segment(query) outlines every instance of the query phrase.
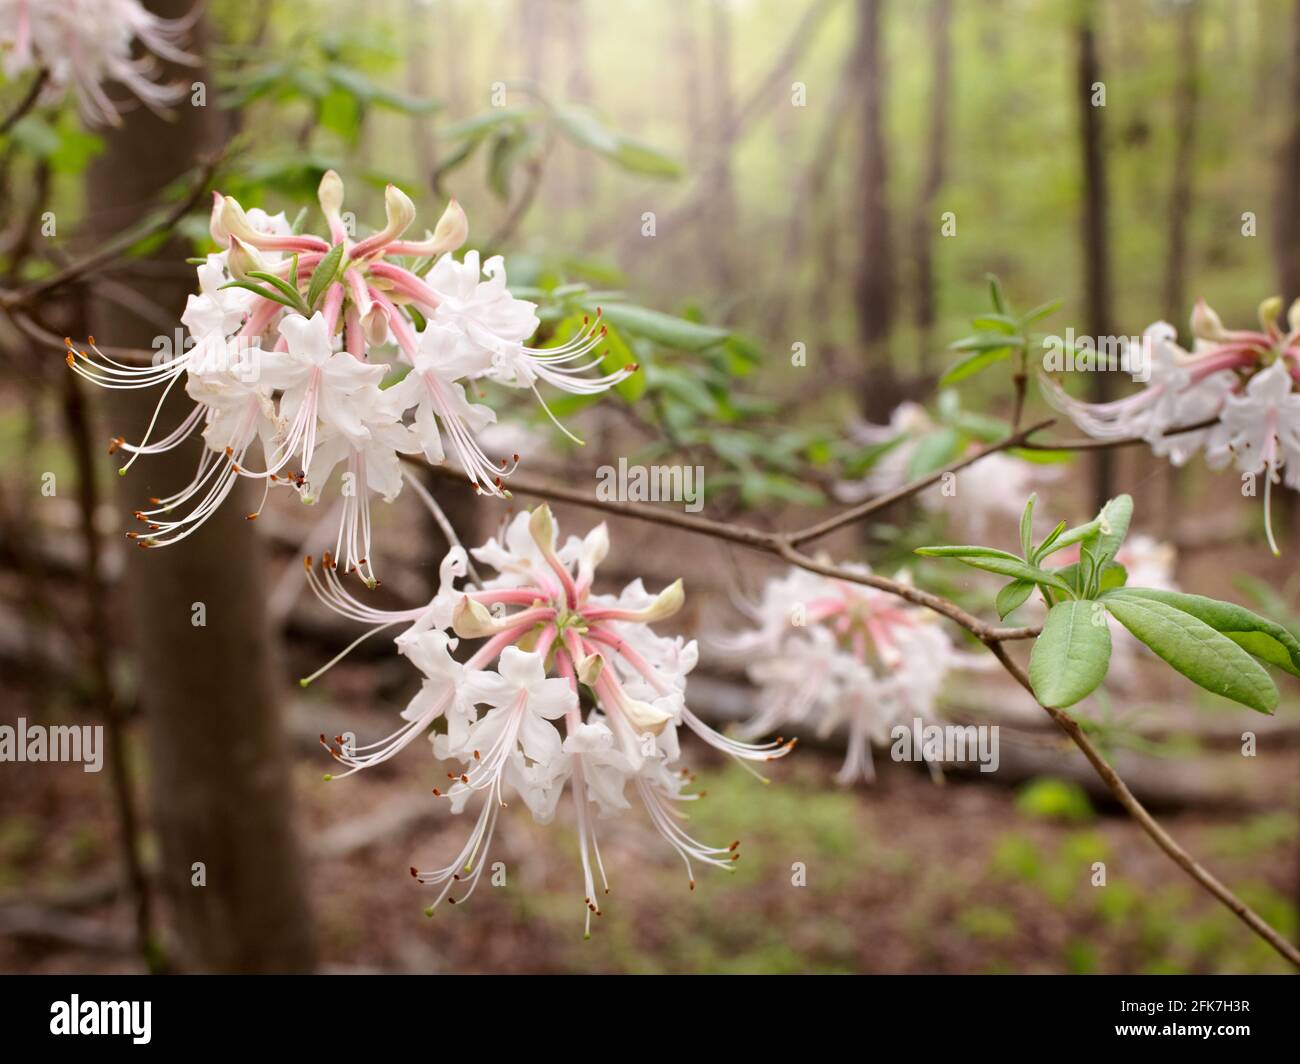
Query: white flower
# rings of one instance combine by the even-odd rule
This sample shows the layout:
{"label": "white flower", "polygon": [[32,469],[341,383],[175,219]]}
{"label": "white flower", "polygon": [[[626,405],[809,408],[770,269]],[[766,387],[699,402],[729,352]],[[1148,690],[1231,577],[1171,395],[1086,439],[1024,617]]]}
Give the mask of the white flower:
{"label": "white flower", "polygon": [[[1265,521],[1270,549],[1279,554],[1271,526],[1271,487],[1284,469],[1287,486],[1300,489],[1300,396],[1294,394],[1294,381],[1300,377],[1300,299],[1293,304],[1287,316],[1289,332],[1283,333],[1275,321],[1282,303],[1266,299],[1261,305],[1259,330],[1227,330],[1211,309],[1199,301],[1191,318],[1196,350],[1191,354],[1175,344],[1173,327],[1161,322],[1148,328],[1146,335],[1153,352],[1151,377],[1142,391],[1113,402],[1094,404],[1070,398],[1055,381],[1042,377],[1044,396],[1091,436],[1109,440],[1137,436],[1151,444],[1153,451],[1180,465],[1203,447],[1209,464],[1217,469],[1233,461],[1241,472],[1265,475]],[[1165,433],[1189,425],[1202,425],[1193,431]]]}
{"label": "white flower", "polygon": [[843,726],[847,731],[847,757],[837,779],[841,784],[874,777],[871,748],[887,743],[892,725],[934,719],[935,703],[949,671],[957,667],[983,668],[984,659],[958,652],[933,612],[901,602],[893,595],[862,585],[794,569],[768,583],[760,602],[750,610],[755,627],[721,644],[720,649],[748,665],[749,678],[761,689],[759,710],[749,724],[750,734],[767,734],[784,726],[807,726],[825,737]]}
{"label": "white flower", "polygon": [[[384,739],[353,751],[334,743],[330,753],[352,772],[390,758],[450,705],[487,707],[475,720],[465,707],[432,742],[436,756],[461,762],[460,772],[449,772],[450,785],[434,791],[460,813],[476,795],[484,799],[470,836],[453,861],[433,871],[413,871],[421,881],[442,887],[433,904],[467,898],[483,871],[499,810],[511,794],[519,795],[540,822],[549,820],[567,784],[575,804],[587,919],[598,913],[596,877],[603,878],[593,818],[626,811],[628,784],[633,786],[653,824],[683,859],[693,886],[693,861],[730,869],[737,848],[700,844],[681,828],[675,804],[695,798],[684,792],[677,729],[683,725],[708,744],[745,762],[768,761],[786,754],[793,744],[743,742],[720,735],[705,725],[688,707],[686,677],[698,658],[695,643],[655,634],[649,626],[680,609],[683,597],[679,583],[651,595],[636,581],[616,597],[591,594],[595,570],[610,549],[607,531],[601,525],[581,540],[571,536],[557,551],[558,534],[547,506],[516,517],[503,538],[473,552],[478,561],[500,567],[499,578],[461,591],[449,623],[460,638],[486,640],[459,671],[447,660],[444,641],[433,643],[434,660],[420,668],[439,679],[437,687],[409,707],[408,724]],[[446,602],[465,569],[465,556],[452,554],[443,567],[443,586],[428,608],[388,613],[365,606],[342,592],[327,560],[323,578],[307,566],[313,589],[327,606],[374,626],[366,635],[395,624],[412,624],[400,638],[406,653],[427,648],[432,624],[447,623]],[[595,706],[585,717],[579,691],[585,688]],[[456,704],[446,692],[444,682],[457,687]],[[465,892],[457,899],[449,895],[458,884]]]}
{"label": "white flower", "polygon": [[[0,0],[0,52],[4,53],[4,73],[11,79],[38,68],[46,71],[46,84],[41,97],[45,103],[57,102],[71,84],[82,116],[88,125],[120,124],[119,106],[109,98],[103,87],[106,82],[119,82],[149,107],[160,110],[178,102],[188,90],[184,84],[160,85],[155,80],[158,65],[155,56],[190,66],[198,60],[181,48],[200,10],[182,19],[168,20],[149,13],[138,0]],[[143,54],[133,55],[137,41]]]}
{"label": "white flower", "polygon": [[[477,251],[458,263],[450,254],[468,235],[465,214],[454,201],[422,241],[403,238],[416,213],[412,201],[393,185],[385,189],[385,226],[357,241],[342,220],[343,183],[332,170],[323,176],[318,194],[329,237],[295,233],[284,214],[244,208],[231,197],[214,194],[208,231],[219,249],[197,266],[198,287],[181,316],[189,335],[182,351],[143,368],[118,362],[90,342],[88,353],[69,343],[68,364],[96,385],[126,391],[161,385],[163,393],[149,427],[139,442],[114,441],[131,458],[170,450],[203,425],[209,449],[189,485],[138,513],[150,531],[131,534],[142,547],[177,542],[214,513],[240,476],[262,483],[264,504],[271,486],[292,486],[311,502],[331,469],[344,461],[363,490],[343,493],[346,513],[334,556],[373,584],[367,500],[371,490],[390,502],[403,487],[397,455],[420,450],[431,463],[455,459],[479,492],[508,498],[505,481],[521,461],[516,449],[500,460],[489,457],[478,436],[496,421],[494,410],[473,401],[465,388],[486,377],[536,392],[539,379],[580,395],[600,392],[623,380],[635,367],[601,373],[599,361],[582,362],[605,338],[599,314],[543,350],[523,346],[539,325],[534,305],[510,295],[499,256],[480,267]],[[182,379],[197,404],[178,429],[159,440],[152,439],[162,405]],[[381,394],[386,365],[369,360],[370,350],[392,339],[411,372]],[[245,443],[262,440],[261,469],[245,454]],[[438,257],[426,279],[411,259]]]}

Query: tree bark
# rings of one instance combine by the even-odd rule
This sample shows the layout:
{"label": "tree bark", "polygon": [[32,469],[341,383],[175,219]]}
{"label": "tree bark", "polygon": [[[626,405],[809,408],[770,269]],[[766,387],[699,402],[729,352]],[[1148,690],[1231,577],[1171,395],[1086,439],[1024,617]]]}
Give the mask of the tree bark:
{"label": "tree bark", "polygon": [[855,300],[859,342],[867,368],[862,404],[863,412],[870,420],[886,422],[898,398],[898,385],[888,344],[893,321],[894,272],[889,220],[887,154],[883,117],[887,81],[881,46],[881,28],[884,0],[859,0],[857,51],[862,75],[862,143],[859,164],[859,201],[861,242],[859,246],[855,284]]}
{"label": "tree bark", "polygon": [[[1094,89],[1102,82],[1095,28],[1096,5],[1093,0],[1082,0],[1076,33],[1077,57],[1075,94],[1078,108],[1083,197],[1081,216],[1081,236],[1087,329],[1094,338],[1112,335],[1109,278],[1108,193],[1103,138],[1102,106],[1093,104]],[[1113,450],[1099,448],[1093,454],[1092,491],[1095,505],[1098,510],[1113,493],[1115,463]],[[1092,401],[1106,401],[1112,392],[1110,374],[1103,372],[1091,374],[1089,388]]]}
{"label": "tree bark", "polygon": [[706,170],[709,204],[704,224],[699,227],[703,243],[704,260],[710,264],[714,287],[729,297],[724,316],[735,296],[734,260],[731,250],[735,242],[736,207],[732,168],[733,139],[731,135],[734,105],[732,90],[732,21],[729,0],[712,0],[709,11],[709,69],[712,75],[709,87],[710,114],[709,153]]}
{"label": "tree bark", "polygon": [[1300,0],[1293,2],[1288,95],[1290,99],[1289,119],[1278,165],[1276,204],[1277,225],[1274,232],[1279,291],[1285,306],[1300,295],[1300,178]]}
{"label": "tree bark", "polygon": [[916,296],[915,319],[919,341],[918,366],[923,379],[930,375],[932,360],[931,343],[936,314],[933,258],[934,238],[937,221],[934,208],[945,177],[951,80],[951,0],[933,0],[930,15],[930,35],[932,47],[930,121],[925,167],[913,223],[913,244],[916,255]]}
{"label": "tree bark", "polygon": [[[181,545],[130,552],[123,607],[133,633],[141,705],[148,729],[152,822],[161,843],[160,877],[176,930],[174,969],[199,972],[293,972],[313,967],[311,926],[293,826],[288,759],[275,699],[270,638],[262,608],[266,585],[260,544],[243,515],[253,506],[238,488],[211,521]],[[122,127],[105,135],[105,150],[88,171],[87,198],[93,231],[100,238],[136,221],[156,203],[160,192],[219,142],[219,116],[214,107],[195,108],[187,98],[177,106],[174,121],[165,121],[141,106],[126,113]],[[186,447],[142,459],[123,480],[119,499],[128,512],[150,496],[166,494],[191,478],[198,458],[197,447]],[[157,329],[119,306],[97,299],[90,308],[97,335],[113,345],[151,348]],[[111,405],[114,427],[126,437],[139,439],[157,396],[151,391]],[[137,286],[142,295],[179,316],[192,282],[159,278]],[[149,9],[176,18],[190,10],[193,0],[149,0]],[[207,82],[207,70],[167,66],[162,77]],[[174,238],[155,255],[174,262],[188,254],[184,241]],[[184,399],[170,401],[160,423],[171,426],[184,408]],[[206,886],[191,885],[196,861],[205,866]],[[206,609],[205,626],[192,624],[196,602]],[[203,21],[196,28],[195,50],[202,50]]]}
{"label": "tree bark", "polygon": [[1198,0],[1187,0],[1178,13],[1178,52],[1180,69],[1175,99],[1175,135],[1174,158],[1168,217],[1169,226],[1164,284],[1164,319],[1172,323],[1187,322],[1186,287],[1188,245],[1187,232],[1192,202],[1199,73],[1198,38]]}

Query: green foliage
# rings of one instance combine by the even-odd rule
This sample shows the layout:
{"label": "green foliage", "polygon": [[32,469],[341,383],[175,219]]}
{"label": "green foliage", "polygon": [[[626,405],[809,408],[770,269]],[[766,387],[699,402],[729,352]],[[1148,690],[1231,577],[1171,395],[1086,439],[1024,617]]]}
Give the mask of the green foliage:
{"label": "green foliage", "polygon": [[1042,304],[1021,315],[1012,314],[996,277],[989,275],[988,282],[993,312],[981,315],[971,320],[975,333],[951,343],[951,348],[963,356],[947,370],[940,380],[940,385],[951,385],[972,377],[993,365],[1016,354],[1022,370],[1027,352],[1037,339],[1029,327],[1054,313],[1062,304],[1058,301]]}
{"label": "green foliage", "polygon": [[[998,593],[995,605],[1004,620],[1038,589],[1050,611],[1031,653],[1029,676],[1036,697],[1045,707],[1066,708],[1095,691],[1108,673],[1111,645],[1107,616],[1118,621],[1166,663],[1202,688],[1264,713],[1272,713],[1280,700],[1275,684],[1260,661],[1300,676],[1300,642],[1288,629],[1237,605],[1195,595],[1126,586],[1127,571],[1112,560],[1122,545],[1132,519],[1133,503],[1128,495],[1109,500],[1094,520],[1067,530],[1063,521],[1037,546],[1033,541],[1034,496],[1028,500],[1020,523],[1021,557],[990,547],[942,545],[917,548],[918,555],[952,558],[972,567],[1012,578]],[[1055,569],[1043,566],[1045,559],[1077,543],[1080,560]]]}
{"label": "green foliage", "polygon": [[528,106],[495,107],[483,113],[442,128],[438,137],[450,145],[433,174],[434,188],[441,191],[446,177],[470,161],[482,146],[487,146],[487,185],[501,201],[510,201],[513,175],[522,166],[535,166],[557,137],[596,154],[628,173],[659,179],[675,180],[683,174],[680,165],[664,152],[609,128],[591,109],[572,104],[554,102],[531,86],[516,86],[517,91],[526,93],[532,102]]}
{"label": "green foliage", "polygon": [[1086,793],[1078,783],[1053,777],[1045,777],[1033,780],[1019,791],[1016,800],[1016,808],[1021,813],[1034,818],[1079,823],[1091,821],[1096,815]]}

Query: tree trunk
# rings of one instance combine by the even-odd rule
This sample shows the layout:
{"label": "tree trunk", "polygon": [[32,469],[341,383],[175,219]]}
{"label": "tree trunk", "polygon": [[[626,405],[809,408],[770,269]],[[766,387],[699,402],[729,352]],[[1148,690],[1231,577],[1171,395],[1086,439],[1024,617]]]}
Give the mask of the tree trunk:
{"label": "tree trunk", "polygon": [[1279,291],[1285,306],[1300,295],[1300,69],[1300,0],[1295,0],[1293,11],[1288,94],[1290,99],[1289,119],[1279,159],[1277,174],[1276,213],[1277,223],[1274,232]]}
{"label": "tree trunk", "polygon": [[915,316],[919,346],[918,368],[923,379],[929,377],[932,360],[931,343],[936,314],[933,258],[934,236],[938,221],[935,215],[935,205],[944,180],[948,133],[948,118],[951,84],[951,0],[932,0],[930,31],[932,50],[930,113],[930,124],[925,167],[913,223],[913,244],[916,255],[916,301]]}
{"label": "tree trunk", "polygon": [[857,47],[863,79],[863,130],[859,172],[861,231],[855,291],[859,343],[867,366],[861,407],[869,419],[885,423],[898,399],[898,386],[889,348],[895,285],[887,192],[887,156],[883,115],[887,82],[881,46],[881,25],[884,0],[859,0],[858,37]]}
{"label": "tree trunk", "polygon": [[735,241],[736,208],[732,169],[733,134],[732,55],[732,26],[729,0],[712,0],[709,14],[709,69],[712,75],[709,94],[711,107],[709,136],[710,140],[706,179],[710,203],[705,214],[705,222],[699,228],[704,244],[704,260],[710,264],[713,288],[733,298],[735,294],[734,261],[731,251]]}
{"label": "tree trunk", "polygon": [[[123,609],[132,629],[142,711],[148,728],[152,819],[161,847],[160,879],[177,932],[172,967],[199,972],[292,972],[312,968],[311,925],[293,827],[288,761],[275,699],[270,640],[262,608],[266,588],[261,547],[244,515],[253,506],[238,488],[202,530],[177,546],[130,552]],[[219,142],[216,107],[194,108],[186,98],[169,123],[141,106],[128,112],[87,175],[87,200],[95,234],[101,236],[135,222],[157,202],[159,193]],[[197,447],[186,447],[142,459],[123,480],[119,499],[128,512],[150,496],[166,494],[192,477],[198,455]],[[90,308],[97,335],[114,346],[151,348],[157,329],[114,304],[97,299]],[[140,438],[157,396],[149,391],[111,405],[115,429],[129,438]],[[193,282],[160,278],[136,285],[140,294],[178,316]],[[191,9],[193,0],[149,0],[149,9],[168,17],[181,16]],[[188,254],[184,241],[174,238],[155,254],[174,263]],[[162,77],[206,82],[207,71],[168,67]],[[169,402],[161,424],[174,425],[186,400]],[[203,863],[207,885],[192,885],[198,861]],[[206,610],[205,626],[193,624],[197,602]],[[199,21],[195,49],[201,48],[204,25]]]}
{"label": "tree trunk", "polygon": [[1188,253],[1187,231],[1192,202],[1199,67],[1198,58],[1198,0],[1188,0],[1180,10],[1178,18],[1178,53],[1181,65],[1175,99],[1175,135],[1174,158],[1168,220],[1169,224],[1164,286],[1164,319],[1173,324],[1186,323],[1188,316],[1186,301],[1186,260]]}
{"label": "tree trunk", "polygon": [[[1087,330],[1095,338],[1112,335],[1109,278],[1108,196],[1103,139],[1102,106],[1093,104],[1094,93],[1101,87],[1101,71],[1095,32],[1095,0],[1083,0],[1077,32],[1076,98],[1078,107],[1083,195],[1081,229]],[[1112,496],[1114,479],[1114,451],[1103,448],[1095,451],[1092,473],[1092,493],[1097,510]],[[1098,402],[1107,400],[1112,390],[1109,373],[1095,372],[1089,381],[1090,399]]]}
{"label": "tree trunk", "polygon": [[[1164,283],[1164,320],[1186,330],[1189,317],[1186,288],[1188,247],[1187,230],[1192,206],[1199,67],[1199,47],[1198,32],[1199,0],[1187,0],[1178,14],[1178,52],[1180,68],[1175,100],[1175,146],[1168,220],[1169,225]],[[1166,474],[1167,503],[1164,509],[1163,526],[1167,538],[1173,536],[1183,518],[1187,481],[1187,468],[1170,465]]]}

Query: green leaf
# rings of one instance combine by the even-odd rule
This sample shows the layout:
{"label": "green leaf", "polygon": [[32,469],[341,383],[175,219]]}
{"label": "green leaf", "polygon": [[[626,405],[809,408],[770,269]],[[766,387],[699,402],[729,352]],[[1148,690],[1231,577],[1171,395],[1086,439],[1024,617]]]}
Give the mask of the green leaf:
{"label": "green leaf", "polygon": [[1300,676],[1300,643],[1288,629],[1241,606],[1198,595],[1147,588],[1124,588],[1114,594],[1159,602],[1187,613],[1221,633],[1251,654],[1296,676]]}
{"label": "green leaf", "polygon": [[1098,591],[1101,593],[1122,588],[1126,583],[1128,576],[1127,569],[1121,564],[1114,562],[1107,562],[1103,567]]}
{"label": "green leaf", "polygon": [[306,298],[306,302],[310,312],[314,312],[319,301],[335,278],[344,252],[344,245],[340,243],[333,246],[316,267],[312,275]]}
{"label": "green leaf", "polygon": [[[730,334],[727,329],[704,325],[657,311],[629,304],[613,303],[600,306],[605,318],[624,332],[645,337],[666,347],[686,351],[703,351],[725,341]],[[596,309],[593,303],[589,309]]]}
{"label": "green leaf", "polygon": [[961,359],[947,370],[938,382],[940,386],[955,384],[980,372],[989,366],[1007,358],[1011,352],[1011,348],[1004,345],[991,350],[979,350]]}
{"label": "green leaf", "polygon": [[956,341],[949,345],[952,350],[985,352],[1005,348],[1010,349],[1006,336],[1000,333],[986,333],[973,335]]}
{"label": "green leaf", "polygon": [[538,109],[501,108],[492,110],[459,122],[443,126],[437,132],[439,139],[454,140],[466,138],[480,138],[498,127],[524,121],[538,114]]}
{"label": "green leaf", "polygon": [[611,131],[587,108],[571,105],[562,105],[555,108],[554,116],[560,128],[572,141],[581,146],[611,157],[615,155],[619,146],[619,137]]}
{"label": "green leaf", "polygon": [[1023,561],[1011,553],[994,548],[974,545],[937,545],[919,547],[915,549],[915,553],[921,556],[962,558],[969,557],[989,557],[1000,558],[1012,561]]}
{"label": "green leaf", "polygon": [[650,146],[625,136],[620,136],[618,147],[613,157],[615,163],[629,172],[674,181],[682,176],[683,170],[680,164],[670,156]]}
{"label": "green leaf", "polygon": [[1022,556],[1027,559],[1031,557],[1032,545],[1033,514],[1037,496],[1035,492],[1029,496],[1021,518],[1019,528],[1022,547]]}
{"label": "green leaf", "polygon": [[948,547],[925,547],[916,549],[916,553],[926,556],[950,557],[975,568],[1016,579],[1046,585],[1074,597],[1074,589],[1056,574],[1036,567],[1009,553],[985,547],[952,546]]}
{"label": "green leaf", "polygon": [[1002,588],[998,593],[995,603],[999,618],[1004,620],[1024,603],[1032,594],[1036,586],[1033,582],[1025,580],[1014,580]]}
{"label": "green leaf", "polygon": [[264,288],[251,282],[235,280],[220,286],[222,290],[232,288],[240,288],[252,292],[261,297],[272,300],[296,311],[300,310],[299,305],[289,300],[277,291]]}
{"label": "green leaf", "polygon": [[996,331],[1008,336],[1015,336],[1018,330],[1018,321],[1006,315],[994,314],[973,319],[971,324],[978,329]]}
{"label": "green leaf", "polygon": [[295,285],[291,285],[288,281],[273,274],[262,271],[249,271],[248,276],[270,284],[275,288],[301,312],[307,310],[302,297]]}
{"label": "green leaf", "polygon": [[996,276],[988,273],[987,278],[989,286],[991,301],[996,311],[1000,314],[1008,314],[1009,311],[1001,290],[1000,284]]}
{"label": "green leaf", "polygon": [[961,441],[959,433],[951,428],[945,427],[925,435],[918,441],[908,461],[907,472],[909,479],[914,479],[942,468],[955,458],[960,449]]}
{"label": "green leaf", "polygon": [[1131,520],[1133,509],[1133,501],[1130,495],[1122,494],[1108,501],[1094,520],[1099,523],[1098,532],[1085,538],[1084,545],[1092,548],[1095,554],[1105,553],[1109,558],[1114,558],[1126,537]]}
{"label": "green leaf", "polygon": [[1200,686],[1263,713],[1272,713],[1278,704],[1278,692],[1266,670],[1238,644],[1191,614],[1155,599],[1134,595],[1134,589],[1110,592],[1101,602],[1120,623],[1177,671]]}
{"label": "green leaf", "polygon": [[1027,326],[1056,312],[1062,305],[1061,300],[1055,300],[1040,305],[1027,312],[1020,320],[1021,327]]}
{"label": "green leaf", "polygon": [[1091,601],[1060,602],[1050,610],[1042,632],[1036,641],[1030,657],[1029,675],[1035,695],[1043,705],[1052,708],[1062,708],[1075,704],[1096,689],[1105,677],[1111,655],[1111,639],[1104,611]]}

